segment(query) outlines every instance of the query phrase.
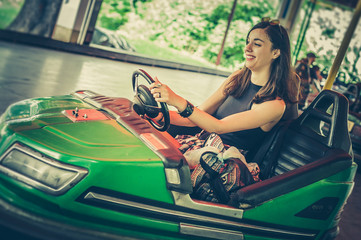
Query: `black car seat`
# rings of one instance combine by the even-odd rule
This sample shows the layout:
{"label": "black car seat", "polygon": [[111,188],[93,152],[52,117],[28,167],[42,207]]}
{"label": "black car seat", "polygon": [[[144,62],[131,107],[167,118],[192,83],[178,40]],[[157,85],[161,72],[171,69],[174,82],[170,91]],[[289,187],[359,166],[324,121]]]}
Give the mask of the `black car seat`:
{"label": "black car seat", "polygon": [[[263,169],[261,165],[266,165],[267,160],[261,161],[266,158],[269,159],[273,159],[275,158],[274,154],[278,153],[279,148],[279,144],[275,144],[281,142],[283,138],[285,129],[288,127],[290,122],[298,118],[298,103],[293,103],[287,105],[284,113],[280,121],[273,127],[271,131],[268,132],[262,142],[261,142],[256,146],[248,152],[246,156],[247,162],[256,162]],[[261,171],[261,175],[266,172],[265,170]]]}
{"label": "black car seat", "polygon": [[348,107],[348,102],[345,96],[334,91],[328,90],[323,90],[310,105],[296,120],[285,122],[272,131],[275,131],[268,136],[270,143],[266,148],[261,148],[255,156],[253,160],[258,163],[261,169],[261,176],[262,181],[241,189],[232,197],[234,202],[239,202],[248,203],[254,205],[296,189],[334,174],[351,166],[352,162],[352,147],[347,125]]}
{"label": "black car seat", "polygon": [[323,157],[332,149],[340,149],[352,155],[352,147],[347,125],[348,107],[348,100],[342,95],[334,91],[324,90],[300,116],[298,119],[291,123],[285,135],[283,147],[281,147],[277,162],[270,176],[279,175],[317,160]]}

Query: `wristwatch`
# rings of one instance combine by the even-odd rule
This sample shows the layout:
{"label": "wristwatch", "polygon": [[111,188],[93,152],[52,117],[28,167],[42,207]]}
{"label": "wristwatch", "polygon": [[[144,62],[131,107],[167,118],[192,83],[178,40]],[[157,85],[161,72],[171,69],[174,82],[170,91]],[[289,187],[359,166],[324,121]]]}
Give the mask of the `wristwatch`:
{"label": "wristwatch", "polygon": [[185,109],[181,112],[178,112],[179,115],[184,118],[187,118],[193,113],[194,109],[194,105],[192,105],[189,101],[185,100],[187,101],[187,105]]}

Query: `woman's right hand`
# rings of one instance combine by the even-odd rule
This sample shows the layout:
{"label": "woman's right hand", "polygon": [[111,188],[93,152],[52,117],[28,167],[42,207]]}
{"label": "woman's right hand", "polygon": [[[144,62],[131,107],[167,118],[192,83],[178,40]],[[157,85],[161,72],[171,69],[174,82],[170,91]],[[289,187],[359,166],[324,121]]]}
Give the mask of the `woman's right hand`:
{"label": "woman's right hand", "polygon": [[186,100],[172,91],[167,85],[163,84],[159,81],[157,77],[155,77],[155,82],[150,85],[150,90],[153,95],[153,96],[157,102],[164,102],[168,104],[169,105],[173,106],[179,110],[177,111],[183,111],[186,107]]}

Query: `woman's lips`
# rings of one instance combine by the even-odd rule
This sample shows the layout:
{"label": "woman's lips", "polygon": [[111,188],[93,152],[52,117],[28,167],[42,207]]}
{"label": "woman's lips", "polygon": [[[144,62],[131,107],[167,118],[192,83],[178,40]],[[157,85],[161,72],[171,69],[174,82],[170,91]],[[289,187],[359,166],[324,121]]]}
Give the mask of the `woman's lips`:
{"label": "woman's lips", "polygon": [[250,55],[246,55],[246,60],[251,60],[255,59],[255,56]]}

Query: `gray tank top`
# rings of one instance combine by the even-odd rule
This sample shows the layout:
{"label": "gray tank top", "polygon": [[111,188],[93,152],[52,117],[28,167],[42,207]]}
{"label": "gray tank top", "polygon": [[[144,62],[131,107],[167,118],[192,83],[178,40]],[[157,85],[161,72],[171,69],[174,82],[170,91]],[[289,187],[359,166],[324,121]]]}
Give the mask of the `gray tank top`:
{"label": "gray tank top", "polygon": [[[237,98],[232,96],[228,96],[224,102],[220,106],[217,110],[214,116],[218,119],[221,119],[233,114],[245,111],[250,110],[252,105],[252,100],[256,94],[261,88],[262,86],[257,85],[250,83],[249,87],[241,97]],[[260,143],[266,133],[260,127],[252,129],[245,130],[223,134],[220,135],[224,143],[244,150],[249,151],[256,147],[258,147],[257,143]]]}

